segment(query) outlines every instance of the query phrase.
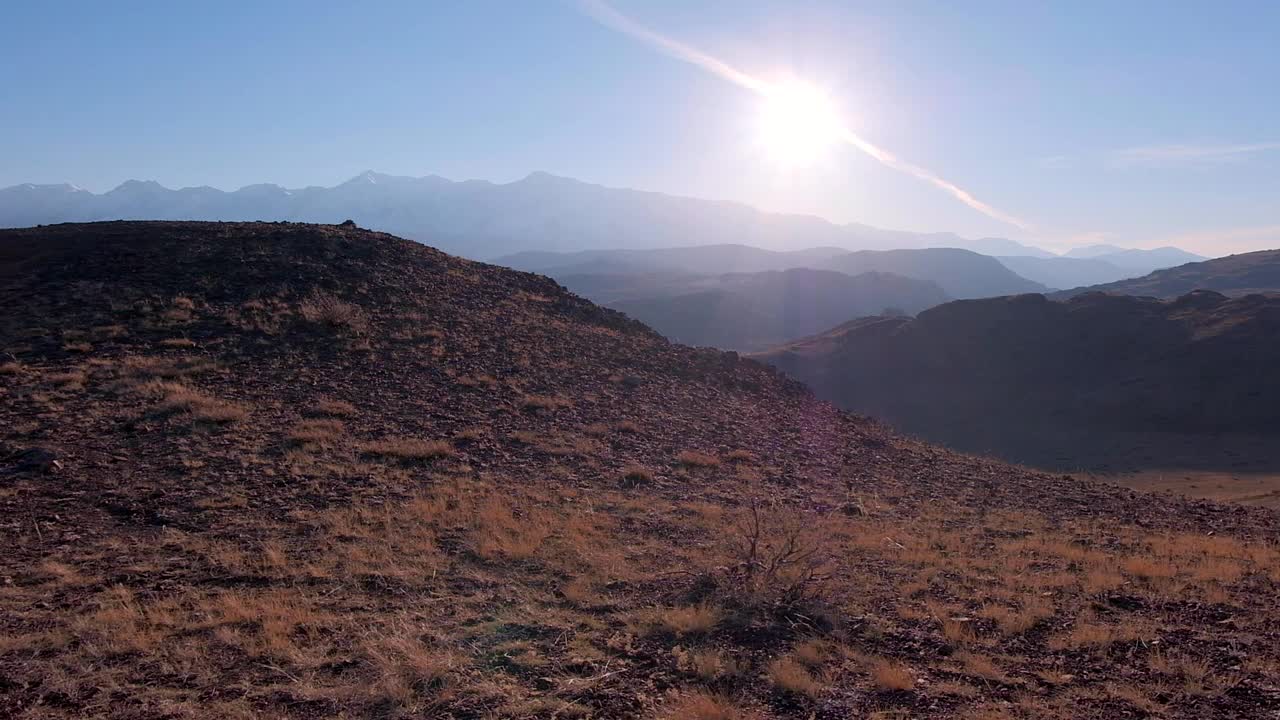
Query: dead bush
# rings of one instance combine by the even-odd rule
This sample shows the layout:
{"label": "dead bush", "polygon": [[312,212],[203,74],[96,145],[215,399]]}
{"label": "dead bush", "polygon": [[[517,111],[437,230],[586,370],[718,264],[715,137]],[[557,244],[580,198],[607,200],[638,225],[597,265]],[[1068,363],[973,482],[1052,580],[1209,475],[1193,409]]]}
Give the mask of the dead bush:
{"label": "dead bush", "polygon": [[347,302],[329,293],[316,292],[300,303],[298,310],[300,315],[306,322],[336,331],[343,331],[358,335],[364,335],[368,329],[368,319],[363,309],[356,305]]}
{"label": "dead bush", "polygon": [[737,623],[744,627],[757,626],[761,623],[775,623],[791,632],[817,632],[829,629],[832,622],[825,608],[827,576],[820,538],[812,520],[790,510],[773,505],[762,507],[758,501],[752,501],[736,524],[727,544],[728,564],[707,575],[708,582],[722,598],[723,604],[734,611]]}

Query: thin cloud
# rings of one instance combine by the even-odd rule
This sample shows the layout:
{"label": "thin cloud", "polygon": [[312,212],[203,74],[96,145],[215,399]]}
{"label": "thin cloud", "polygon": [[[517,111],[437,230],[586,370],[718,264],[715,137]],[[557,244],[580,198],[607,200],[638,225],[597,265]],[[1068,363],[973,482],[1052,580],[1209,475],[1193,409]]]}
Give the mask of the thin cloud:
{"label": "thin cloud", "polygon": [[1280,141],[1267,142],[1230,144],[1171,144],[1144,146],[1124,149],[1112,152],[1112,159],[1115,164],[1123,166],[1146,165],[1167,165],[1189,163],[1211,163],[1238,160],[1250,155],[1280,150]]}
{"label": "thin cloud", "polygon": [[[729,64],[702,51],[664,36],[640,24],[619,12],[602,0],[579,0],[579,4],[588,15],[601,24],[646,43],[667,55],[691,64],[757,94],[768,95],[772,90],[770,84],[736,68]],[[888,167],[913,176],[942,190],[968,206],[992,218],[1028,231],[1033,229],[1030,223],[978,199],[968,191],[926,169],[906,161],[868,141],[845,126],[839,134],[842,140]]]}

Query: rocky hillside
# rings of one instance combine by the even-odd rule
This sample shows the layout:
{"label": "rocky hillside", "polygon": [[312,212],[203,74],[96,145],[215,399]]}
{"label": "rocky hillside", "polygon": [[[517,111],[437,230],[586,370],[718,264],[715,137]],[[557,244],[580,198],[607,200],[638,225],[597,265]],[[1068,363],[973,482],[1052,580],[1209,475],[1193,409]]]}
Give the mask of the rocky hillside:
{"label": "rocky hillside", "polygon": [[1267,250],[1190,263],[1153,272],[1142,277],[1065,291],[1054,296],[1061,298],[1071,297],[1088,292],[1103,292],[1170,299],[1198,290],[1209,290],[1232,296],[1239,296],[1254,293],[1280,293],[1280,250]]}
{"label": "rocky hillside", "polygon": [[572,295],[547,278],[465,261],[408,241],[347,226],[107,222],[0,231],[0,591],[0,716],[19,718],[842,718],[884,714],[908,717],[1273,717],[1280,709],[1280,640],[1274,627],[1280,572],[1275,513],[1154,496],[1034,472],[898,438],[874,422],[840,412],[767,366],[731,354],[675,346],[638,323]]}
{"label": "rocky hillside", "polygon": [[1238,448],[1265,446],[1280,433],[1280,379],[1272,370],[1280,361],[1280,298],[1255,295],[1234,299],[1202,290],[1172,301],[1091,293],[1058,303],[1037,295],[948,303],[920,314],[916,319],[880,319],[854,323],[768,352],[761,357],[809,383],[821,394],[852,410],[881,417],[903,430],[973,452],[994,453],[1019,462],[1069,469],[1123,465],[1169,467],[1210,464],[1275,463],[1276,453],[1252,448],[1241,458],[1228,454]]}

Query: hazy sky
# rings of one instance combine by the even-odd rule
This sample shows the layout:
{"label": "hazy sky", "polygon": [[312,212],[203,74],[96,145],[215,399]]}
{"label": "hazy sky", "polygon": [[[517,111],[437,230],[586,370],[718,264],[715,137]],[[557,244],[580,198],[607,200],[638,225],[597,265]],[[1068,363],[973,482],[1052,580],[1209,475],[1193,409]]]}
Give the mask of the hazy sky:
{"label": "hazy sky", "polygon": [[1104,241],[1130,245],[1176,243],[1213,254],[1280,244],[1280,2],[801,2],[618,0],[612,6],[649,29],[759,77],[798,76],[827,90],[847,126],[862,137],[1033,226],[1029,232],[988,217],[932,186],[847,146],[833,147],[810,167],[782,169],[759,146],[760,99],[755,94],[592,19],[574,0],[470,2],[64,2],[49,0],[7,5],[0,28],[0,187],[25,182],[71,182],[99,192],[130,178],[155,179],[170,187],[206,184],[228,189],[263,181],[291,186],[336,184],[364,170],[510,181],[538,169],[603,184],[720,199],[886,227],[1015,237],[1060,246]]}

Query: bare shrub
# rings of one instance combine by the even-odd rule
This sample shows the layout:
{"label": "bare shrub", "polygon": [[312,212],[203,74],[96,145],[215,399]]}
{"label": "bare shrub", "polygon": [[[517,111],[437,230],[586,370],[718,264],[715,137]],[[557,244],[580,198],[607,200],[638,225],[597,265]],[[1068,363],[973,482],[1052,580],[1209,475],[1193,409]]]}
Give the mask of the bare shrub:
{"label": "bare shrub", "polygon": [[317,291],[300,304],[298,310],[302,318],[307,322],[334,330],[350,332],[357,335],[364,335],[368,329],[368,319],[363,309],[356,305],[346,302],[331,294]]}
{"label": "bare shrub", "polygon": [[787,612],[797,610],[821,598],[827,578],[819,539],[812,525],[797,514],[774,506],[765,513],[754,499],[737,526],[730,548],[733,563],[728,569],[728,586],[749,605],[764,606]]}

